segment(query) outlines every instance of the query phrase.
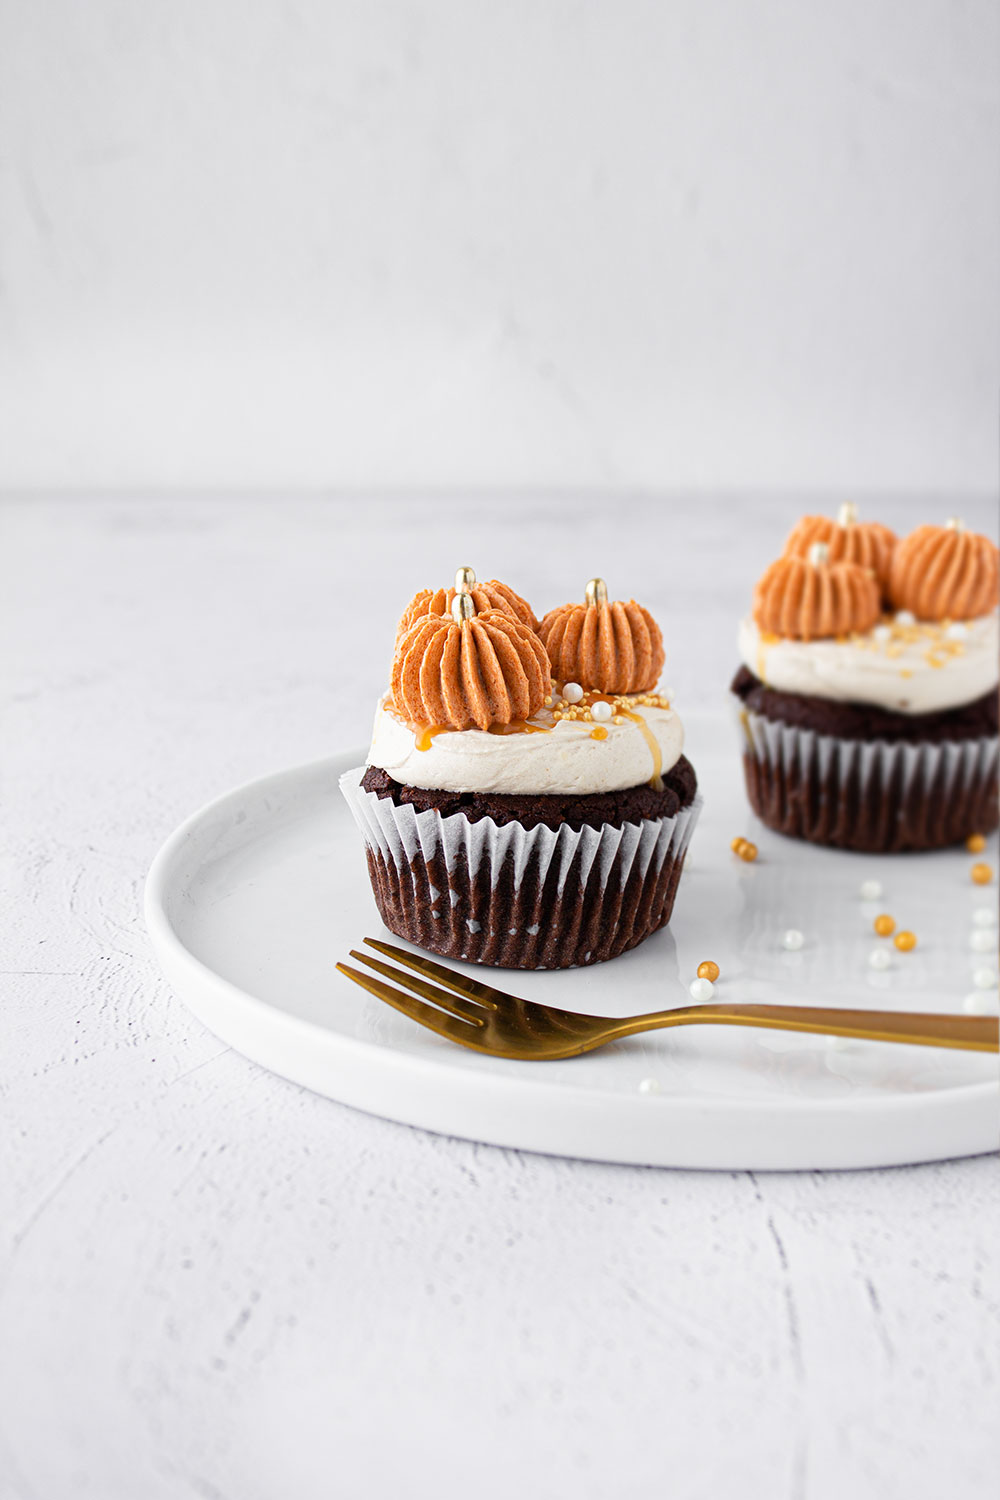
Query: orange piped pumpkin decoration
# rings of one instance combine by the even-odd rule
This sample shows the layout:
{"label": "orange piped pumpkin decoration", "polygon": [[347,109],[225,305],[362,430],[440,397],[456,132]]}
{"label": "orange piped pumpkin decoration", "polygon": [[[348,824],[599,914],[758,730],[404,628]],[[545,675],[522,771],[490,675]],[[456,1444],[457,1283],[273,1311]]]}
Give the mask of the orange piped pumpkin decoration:
{"label": "orange piped pumpkin decoration", "polygon": [[924,620],[964,620],[987,614],[1000,603],[1000,551],[989,538],[967,530],[955,519],[944,526],[920,526],[901,541],[894,555],[889,584],[889,594],[895,609],[908,609]]}
{"label": "orange piped pumpkin decoration", "polygon": [[453,588],[423,589],[416,594],[402,615],[397,628],[397,643],[416,620],[429,616],[448,616],[457,593],[470,592],[476,613],[495,610],[511,615],[532,630],[537,630],[538,621],[530,605],[509,586],[497,580],[478,582],[472,568],[459,568]]}
{"label": "orange piped pumpkin decoration", "polygon": [[550,689],[549,663],[539,636],[514,616],[495,608],[476,613],[471,593],[463,591],[455,595],[450,616],[429,615],[415,620],[397,644],[390,683],[395,711],[413,724],[460,730],[506,725],[528,719],[540,709]]}
{"label": "orange piped pumpkin decoration", "polygon": [[761,631],[788,638],[806,641],[866,631],[877,623],[880,615],[880,590],[874,575],[868,568],[852,563],[830,563],[825,544],[813,544],[808,558],[785,555],[770,565],[756,586],[753,605],[753,619]]}
{"label": "orange piped pumpkin decoration", "polygon": [[613,694],[637,694],[654,689],[664,666],[664,652],[660,628],[647,610],[633,600],[609,602],[604,580],[595,578],[588,583],[585,603],[568,603],[547,612],[537,630],[546,647],[554,678],[561,683],[572,681],[587,689]]}
{"label": "orange piped pumpkin decoration", "polygon": [[898,539],[889,528],[877,522],[858,522],[856,505],[848,503],[841,507],[837,520],[821,516],[805,516],[796,524],[786,541],[783,555],[807,558],[812,544],[823,543],[828,547],[828,559],[831,564],[846,562],[870,568],[875,574],[884,592],[888,582],[893,553]]}

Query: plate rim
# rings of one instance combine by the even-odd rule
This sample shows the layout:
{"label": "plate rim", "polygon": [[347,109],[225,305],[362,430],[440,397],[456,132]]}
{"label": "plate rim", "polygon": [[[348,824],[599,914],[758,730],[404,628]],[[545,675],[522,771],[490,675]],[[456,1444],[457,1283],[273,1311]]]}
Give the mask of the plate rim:
{"label": "plate rim", "polygon": [[[502,1073],[467,1073],[431,1056],[416,1056],[327,1027],[279,1008],[219,973],[189,949],[168,914],[172,880],[188,843],[206,819],[224,814],[228,805],[288,784],[326,774],[333,779],[365,761],[365,748],[335,752],[249,779],[210,799],[180,822],[157,849],[145,881],[143,907],[146,927],[155,955],[175,995],[216,1035],[240,1053],[279,1076],[362,1110],[367,1106],[310,1084],[262,1058],[217,1027],[218,1011],[245,1011],[312,1046],[369,1068],[405,1076],[438,1092],[466,1092],[471,1082],[477,1093],[505,1099],[528,1090],[541,1102],[594,1106],[662,1121],[695,1113],[721,1120],[733,1113],[758,1119],[769,1116],[806,1117],[814,1124],[858,1115],[860,1102],[851,1096],[831,1098],[738,1098],[711,1095],[676,1098],[667,1093],[638,1096],[568,1090],[564,1085],[528,1082],[524,1077],[505,1078]],[[949,1114],[964,1106],[971,1110],[1000,1096],[1000,1077],[994,1080],[948,1086],[928,1093],[865,1098],[861,1106],[866,1117],[918,1116],[926,1124],[930,1114]],[[658,1157],[633,1156],[610,1150],[606,1156],[579,1153],[584,1159],[670,1165]],[[438,1128],[412,1117],[413,1111],[397,1114],[368,1110],[427,1130]],[[488,1140],[482,1133],[450,1126],[443,1132],[474,1140]],[[178,974],[210,999],[206,1005],[192,999],[187,986],[176,983]],[[513,1142],[516,1148],[570,1156],[578,1153]],[[906,1161],[946,1159],[956,1153],[948,1150],[940,1155],[907,1156]],[[778,1169],[761,1166],[759,1170],[811,1170],[806,1165]],[[995,1147],[985,1145],[976,1149],[984,1155]],[[716,1170],[746,1170],[729,1165]],[[905,1163],[902,1157],[884,1165]]]}

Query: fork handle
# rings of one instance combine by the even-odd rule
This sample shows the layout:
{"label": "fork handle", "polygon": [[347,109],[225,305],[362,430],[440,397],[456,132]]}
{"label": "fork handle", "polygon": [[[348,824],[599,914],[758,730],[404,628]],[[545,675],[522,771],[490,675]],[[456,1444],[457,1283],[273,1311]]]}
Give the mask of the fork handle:
{"label": "fork handle", "polygon": [[622,1024],[621,1035],[679,1024],[710,1024],[745,1026],[978,1051],[997,1052],[1000,1048],[1000,1023],[996,1017],[750,1004],[705,1004],[635,1017]]}

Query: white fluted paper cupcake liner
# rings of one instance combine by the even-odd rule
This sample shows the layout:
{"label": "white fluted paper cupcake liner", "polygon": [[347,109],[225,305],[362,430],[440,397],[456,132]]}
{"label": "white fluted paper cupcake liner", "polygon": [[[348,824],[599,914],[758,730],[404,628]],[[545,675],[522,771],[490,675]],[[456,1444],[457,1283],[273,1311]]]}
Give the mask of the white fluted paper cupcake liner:
{"label": "white fluted paper cupcake liner", "polygon": [[645,819],[641,824],[605,825],[598,830],[587,825],[576,831],[564,824],[554,831],[544,826],[527,829],[515,823],[499,826],[488,817],[473,822],[460,813],[444,816],[432,809],[417,812],[411,805],[396,805],[391,798],[364,791],[360,784],[367,767],[360,767],[343,774],[339,784],[367,844],[398,866],[410,863],[419,852],[426,861],[442,852],[450,874],[461,861],[471,874],[476,874],[485,859],[494,873],[499,871],[508,855],[513,861],[515,888],[519,885],[529,857],[537,857],[543,879],[555,861],[559,867],[558,891],[562,890],[566,875],[579,853],[581,878],[587,879],[596,859],[600,864],[602,889],[613,869],[622,887],[637,868],[643,878],[651,865],[657,874],[669,852],[676,856],[685,850],[701,807],[701,798],[669,819]]}
{"label": "white fluted paper cupcake liner", "polygon": [[[996,736],[937,742],[844,739],[788,724],[745,709],[739,712],[745,738],[749,792],[756,812],[768,826],[797,836],[873,852],[934,847],[957,841],[980,829],[979,824],[995,825],[987,804],[995,800],[1000,744]],[[850,829],[841,815],[850,801],[855,830]]]}
{"label": "white fluted paper cupcake liner", "polygon": [[[672,865],[681,863],[700,811],[701,799],[669,818],[575,830],[565,824],[554,830],[541,826],[528,829],[515,822],[500,826],[488,817],[472,822],[460,812],[444,816],[435,809],[418,810],[361,788],[365,767],[356,768],[341,776],[340,787],[372,855],[395,874],[402,897],[433,903],[432,917],[443,918],[446,898],[452,907],[468,900],[468,886],[487,870],[491,892],[503,883],[506,901],[516,897],[530,868],[531,891],[549,890],[553,872],[557,899],[572,871],[574,890],[590,889],[596,867],[599,894],[608,911],[630,884],[654,887],[668,858]],[[466,919],[472,932],[489,927],[492,914],[479,903],[474,916]],[[538,939],[538,922],[523,927],[524,938]],[[432,867],[439,884],[424,884]],[[588,962],[590,953],[581,952],[574,962]],[[447,894],[440,888],[441,872],[449,887]],[[512,927],[506,935],[518,936]]]}

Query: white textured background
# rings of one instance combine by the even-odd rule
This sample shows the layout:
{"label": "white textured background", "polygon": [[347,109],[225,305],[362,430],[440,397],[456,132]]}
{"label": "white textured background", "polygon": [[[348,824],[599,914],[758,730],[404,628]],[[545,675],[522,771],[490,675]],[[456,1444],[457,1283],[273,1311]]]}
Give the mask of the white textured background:
{"label": "white textured background", "polygon": [[711,0],[506,0],[253,0],[0,0],[0,486],[475,484],[990,488],[996,480],[998,12],[993,0]]}
{"label": "white textured background", "polygon": [[[228,785],[362,738],[385,666],[395,598],[460,560],[541,583],[606,567],[700,624],[677,657],[677,685],[696,702],[723,693],[741,599],[800,507],[638,502],[611,512],[599,493],[632,489],[851,489],[937,492],[931,503],[886,516],[900,526],[959,510],[989,528],[982,492],[996,485],[998,23],[992,0],[678,1],[0,0],[0,488],[408,490],[411,503],[106,498],[3,504],[0,550],[5,841],[0,853],[0,1500],[414,1500],[729,1495],[768,1500],[980,1500],[997,1468],[997,1161],[986,1159],[864,1174],[674,1174],[497,1152],[375,1120],[296,1090],[223,1048],[175,1000],[153,966],[138,907],[151,853],[180,817]],[[504,506],[442,504],[441,487],[504,487]],[[573,529],[546,486],[576,490]]]}

